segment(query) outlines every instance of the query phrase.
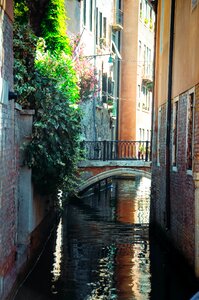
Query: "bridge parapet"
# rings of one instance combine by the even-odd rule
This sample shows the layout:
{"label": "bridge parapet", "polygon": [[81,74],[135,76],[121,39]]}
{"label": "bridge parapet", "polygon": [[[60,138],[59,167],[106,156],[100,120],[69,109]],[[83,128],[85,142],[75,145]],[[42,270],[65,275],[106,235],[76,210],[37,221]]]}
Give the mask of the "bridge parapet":
{"label": "bridge parapet", "polygon": [[133,176],[141,176],[150,177],[151,166],[150,157],[150,143],[147,141],[84,141],[83,144],[83,148],[85,152],[85,160],[80,162],[78,168],[79,166],[80,175],[83,181],[83,183],[79,189],[81,191],[98,182],[110,177],[119,176],[124,176],[128,175]]}
{"label": "bridge parapet", "polygon": [[128,176],[126,175],[135,177],[136,176],[143,176],[149,178],[151,178],[151,162],[139,161],[83,161],[79,164],[79,168],[83,182],[79,188],[78,192],[81,192],[86,189],[98,182],[106,179],[111,177],[120,176],[124,177]]}
{"label": "bridge parapet", "polygon": [[85,159],[90,160],[98,160],[102,161],[113,160],[140,160],[149,161],[150,159],[150,142],[148,141],[134,141],[114,140],[106,140],[102,141],[85,141],[81,144],[85,152]]}
{"label": "bridge parapet", "polygon": [[[98,182],[99,182],[108,178],[113,177],[119,176],[126,177],[127,175],[132,177],[141,176],[151,179],[151,175],[149,171],[139,169],[129,168],[125,168],[117,167],[119,168],[115,168],[101,171],[101,173],[98,169],[98,172],[94,172],[91,176],[84,180],[84,181],[79,187],[78,192],[80,193],[87,189]],[[95,175],[93,174],[96,173]]]}

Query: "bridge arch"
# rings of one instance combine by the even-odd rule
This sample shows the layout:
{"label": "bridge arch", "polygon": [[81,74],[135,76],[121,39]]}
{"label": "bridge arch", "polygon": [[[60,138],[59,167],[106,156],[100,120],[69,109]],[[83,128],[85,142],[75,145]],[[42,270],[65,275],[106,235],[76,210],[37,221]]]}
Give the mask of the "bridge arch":
{"label": "bridge arch", "polygon": [[133,177],[140,176],[145,177],[151,179],[151,173],[143,170],[128,168],[115,168],[117,169],[112,169],[105,171],[102,172],[89,178],[85,181],[79,186],[78,191],[80,193],[87,189],[98,182],[99,182],[108,178],[117,176],[121,176],[130,175],[135,176]]}

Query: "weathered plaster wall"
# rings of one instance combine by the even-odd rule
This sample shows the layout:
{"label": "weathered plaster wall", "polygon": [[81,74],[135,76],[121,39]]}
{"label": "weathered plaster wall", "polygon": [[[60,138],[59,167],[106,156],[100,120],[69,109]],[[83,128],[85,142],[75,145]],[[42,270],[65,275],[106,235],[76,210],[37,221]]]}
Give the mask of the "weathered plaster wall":
{"label": "weathered plaster wall", "polygon": [[[112,133],[114,122],[111,118],[109,114],[107,109],[106,109],[101,106],[94,106],[93,100],[88,100],[81,104],[80,107],[81,107],[83,116],[81,126],[82,124],[82,139],[85,140],[95,140],[95,130],[96,132],[98,141],[99,140],[111,140],[112,138]],[[95,117],[95,121],[94,123],[94,119]]]}

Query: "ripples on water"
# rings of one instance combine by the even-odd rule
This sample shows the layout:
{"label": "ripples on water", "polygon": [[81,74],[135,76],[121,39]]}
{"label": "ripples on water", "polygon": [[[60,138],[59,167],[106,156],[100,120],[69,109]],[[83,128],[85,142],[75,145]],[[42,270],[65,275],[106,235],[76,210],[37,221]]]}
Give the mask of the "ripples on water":
{"label": "ripples on water", "polygon": [[[171,294],[165,293],[164,287],[169,285],[162,276],[168,280],[164,266],[164,255],[156,250],[151,251],[151,244],[148,231],[150,196],[150,180],[145,178],[137,178],[133,180],[114,180],[108,188],[103,187],[100,193],[96,190],[90,190],[81,198],[68,205],[58,225],[55,237],[49,245],[40,264],[24,286],[20,291],[16,300],[48,300],[52,299],[67,300],[109,300],[113,299],[126,300],[185,300],[190,298],[182,298],[186,291]],[[160,287],[154,285],[154,277]],[[46,282],[42,290],[42,281]],[[172,283],[175,285],[175,278]],[[154,274],[154,269],[158,269]]]}
{"label": "ripples on water", "polygon": [[[150,269],[149,252],[148,229],[150,197],[150,180],[143,178],[135,181],[118,181],[114,183],[102,192],[93,194],[92,189],[80,200],[68,208],[65,218],[69,221],[64,231],[67,235],[69,241],[67,249],[69,255],[66,263],[72,287],[65,288],[65,295],[70,295],[71,299],[85,299],[89,300],[96,299],[136,299],[145,300],[149,299],[150,292],[151,288],[150,283]],[[59,294],[59,285],[57,292]]]}

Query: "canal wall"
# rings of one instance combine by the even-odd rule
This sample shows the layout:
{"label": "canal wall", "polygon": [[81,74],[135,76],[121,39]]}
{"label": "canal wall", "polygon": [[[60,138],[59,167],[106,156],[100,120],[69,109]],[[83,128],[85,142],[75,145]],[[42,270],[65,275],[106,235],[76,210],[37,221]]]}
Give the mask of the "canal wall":
{"label": "canal wall", "polygon": [[45,241],[52,226],[52,221],[55,217],[54,208],[54,199],[51,197],[43,197],[36,192],[32,184],[32,172],[30,168],[24,164],[25,158],[23,148],[31,139],[34,111],[30,110],[23,110],[21,106],[16,103],[16,97],[13,92],[13,38],[12,27],[13,19],[12,0],[7,0],[0,3],[0,300],[11,299],[20,281],[28,271],[35,258]]}
{"label": "canal wall", "polygon": [[0,105],[1,119],[1,133],[0,137],[1,147],[1,166],[0,171],[1,181],[0,234],[1,241],[0,246],[0,299],[12,299],[18,285],[29,270],[44,244],[47,238],[48,234],[52,228],[53,220],[56,218],[54,204],[54,200],[52,196],[42,196],[37,193],[32,183],[32,171],[28,166],[24,164],[25,158],[23,149],[31,139],[34,110],[23,110],[18,104],[13,101],[9,101],[6,105]]}
{"label": "canal wall", "polygon": [[[170,151],[171,163],[169,173],[169,183],[167,183],[168,172],[167,168],[165,148],[166,144],[166,103],[159,108],[159,117],[158,134],[154,134],[152,173],[151,200],[151,222],[156,226],[160,226],[169,240],[173,243],[174,247],[183,255],[189,264],[196,272],[199,275],[197,262],[198,258],[197,231],[198,213],[196,209],[198,205],[197,192],[197,170],[198,166],[196,159],[191,170],[187,170],[187,124],[185,121],[188,117],[188,100],[191,92],[187,91],[177,97],[178,107],[177,141],[178,141],[176,160],[174,164],[174,149],[173,151],[174,137],[173,133],[171,136],[171,144]],[[195,106],[199,104],[199,84],[195,88]],[[197,157],[197,146],[195,142],[193,152],[193,158]],[[195,129],[194,138],[196,142],[198,138],[198,130]],[[198,111],[195,115],[195,120],[198,120]],[[174,124],[171,124],[172,128],[171,131],[174,132]],[[173,109],[171,119],[173,119],[174,110]]]}

